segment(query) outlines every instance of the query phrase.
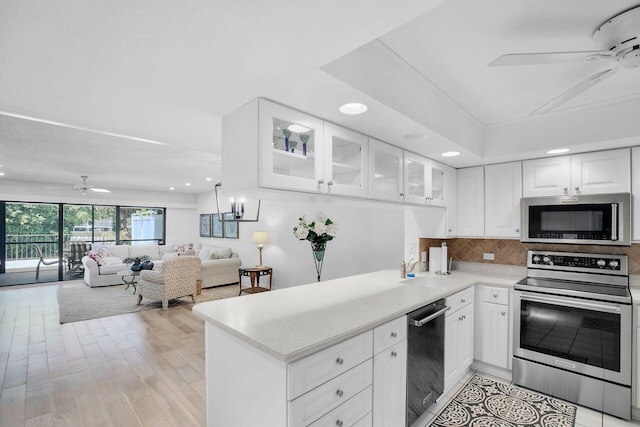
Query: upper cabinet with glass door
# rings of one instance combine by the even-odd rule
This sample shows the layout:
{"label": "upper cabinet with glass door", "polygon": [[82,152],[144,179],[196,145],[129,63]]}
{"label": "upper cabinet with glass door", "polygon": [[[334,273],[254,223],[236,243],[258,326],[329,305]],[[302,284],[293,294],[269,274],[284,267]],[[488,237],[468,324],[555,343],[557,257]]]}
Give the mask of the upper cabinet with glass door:
{"label": "upper cabinet with glass door", "polygon": [[404,169],[403,158],[403,150],[389,144],[369,138],[369,198],[373,199],[389,201],[403,202],[404,198],[403,189],[403,173]]}
{"label": "upper cabinet with glass door", "polygon": [[431,173],[429,165],[429,160],[415,154],[405,151],[404,156],[404,202],[425,205],[431,192]]}
{"label": "upper cabinet with glass door", "polygon": [[325,122],[324,127],[324,177],[325,191],[332,194],[360,197],[367,197],[368,193],[367,179],[368,159],[368,139],[365,135]]}
{"label": "upper cabinet with glass door", "polygon": [[284,189],[316,192],[324,190],[323,145],[323,121],[314,117],[286,107],[266,101],[261,100],[259,117],[260,127],[260,161],[261,165],[260,182],[261,186]]}

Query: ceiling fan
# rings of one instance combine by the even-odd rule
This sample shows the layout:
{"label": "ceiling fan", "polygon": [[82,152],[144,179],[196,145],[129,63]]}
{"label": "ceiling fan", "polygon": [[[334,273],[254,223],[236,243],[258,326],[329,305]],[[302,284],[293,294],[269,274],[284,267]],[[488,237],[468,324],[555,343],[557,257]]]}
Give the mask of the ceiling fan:
{"label": "ceiling fan", "polygon": [[598,83],[614,75],[620,67],[627,68],[637,68],[640,64],[640,4],[607,20],[594,31],[592,38],[600,50],[588,51],[558,52],[524,53],[517,53],[502,55],[487,65],[492,66],[503,66],[545,64],[579,61],[588,62],[601,62],[607,65],[607,69],[595,73],[536,110],[532,114],[544,113],[554,109]]}
{"label": "ceiling fan", "polygon": [[88,176],[81,176],[82,182],[82,184],[78,184],[74,185],[73,189],[79,192],[84,195],[88,194],[88,192],[109,193],[111,193],[111,191],[107,189],[101,188],[95,188],[87,184],[87,182]]}

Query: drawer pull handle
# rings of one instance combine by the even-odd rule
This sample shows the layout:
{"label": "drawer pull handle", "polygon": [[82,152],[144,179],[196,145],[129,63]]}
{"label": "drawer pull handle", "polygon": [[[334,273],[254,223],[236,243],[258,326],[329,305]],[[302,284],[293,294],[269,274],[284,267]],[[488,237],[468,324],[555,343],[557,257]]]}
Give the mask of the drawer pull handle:
{"label": "drawer pull handle", "polygon": [[341,427],[343,427],[343,423],[344,424],[342,420],[337,420],[336,422],[336,426]]}
{"label": "drawer pull handle", "polygon": [[505,316],[506,312],[502,311],[501,314],[503,316]]}
{"label": "drawer pull handle", "polygon": [[461,299],[461,303],[465,303],[467,301],[464,299],[465,298]]}
{"label": "drawer pull handle", "polygon": [[397,337],[397,333],[395,332],[391,332],[391,336],[392,338],[396,338]]}
{"label": "drawer pull handle", "polygon": [[343,390],[339,389],[336,391],[336,395],[339,397],[342,397],[344,394]]}
{"label": "drawer pull handle", "polygon": [[343,358],[339,357],[336,359],[336,363],[339,365],[343,365],[344,361]]}
{"label": "drawer pull handle", "polygon": [[493,292],[492,295],[493,298],[497,298],[498,296],[499,295],[495,292]]}
{"label": "drawer pull handle", "polygon": [[396,351],[392,351],[391,354],[392,357],[397,357],[397,353]]}

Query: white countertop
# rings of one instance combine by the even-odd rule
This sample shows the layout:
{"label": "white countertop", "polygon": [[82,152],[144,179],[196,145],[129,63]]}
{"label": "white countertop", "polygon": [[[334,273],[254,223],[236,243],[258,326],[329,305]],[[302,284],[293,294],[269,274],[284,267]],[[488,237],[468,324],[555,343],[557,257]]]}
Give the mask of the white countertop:
{"label": "white countertop", "polygon": [[451,275],[444,276],[428,273],[416,273],[416,279],[401,279],[399,270],[386,270],[377,272],[353,276],[250,295],[195,304],[193,311],[195,315],[285,362],[293,361],[363,332],[458,291],[478,283],[511,287],[524,276],[481,274],[454,270]]}

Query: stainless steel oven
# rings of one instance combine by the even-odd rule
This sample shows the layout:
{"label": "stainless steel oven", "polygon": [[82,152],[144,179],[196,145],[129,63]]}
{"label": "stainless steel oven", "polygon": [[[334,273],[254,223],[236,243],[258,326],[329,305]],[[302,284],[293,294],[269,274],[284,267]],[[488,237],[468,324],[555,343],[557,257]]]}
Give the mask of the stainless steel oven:
{"label": "stainless steel oven", "polygon": [[527,277],[516,284],[514,296],[514,344],[513,377],[514,383],[626,419],[631,419],[632,327],[632,302],[628,285],[628,260],[626,255],[613,255],[528,251]]}
{"label": "stainless steel oven", "polygon": [[630,246],[630,193],[617,193],[612,194],[584,195],[525,198],[521,199],[521,242],[560,243]]}

